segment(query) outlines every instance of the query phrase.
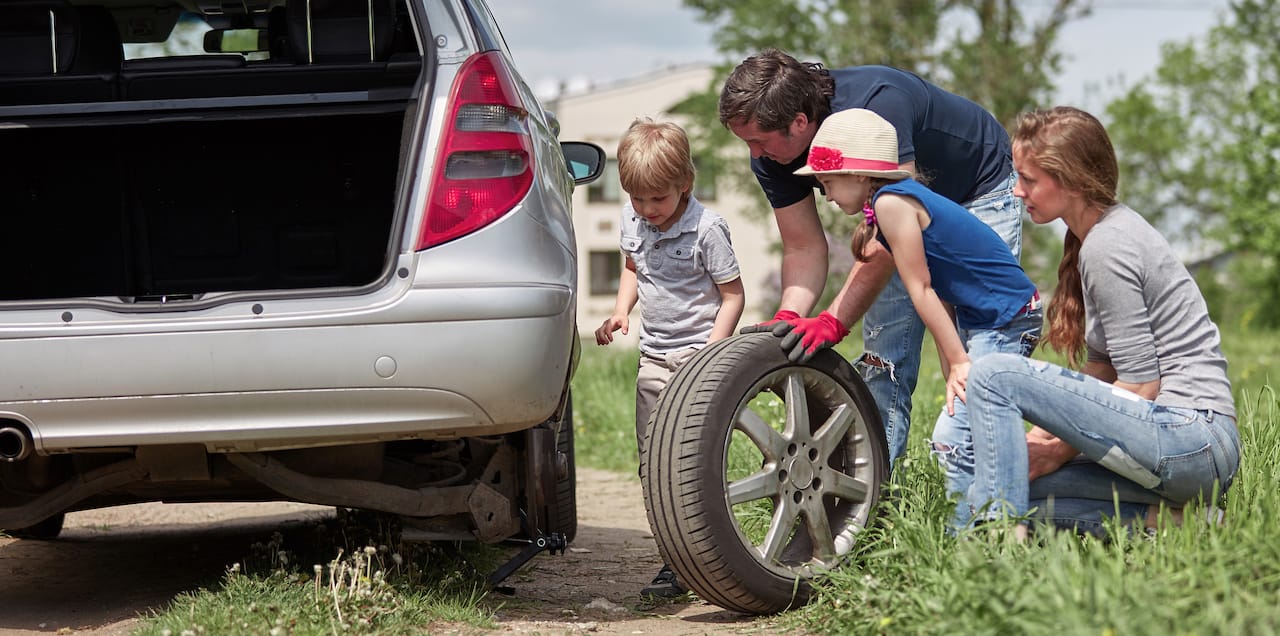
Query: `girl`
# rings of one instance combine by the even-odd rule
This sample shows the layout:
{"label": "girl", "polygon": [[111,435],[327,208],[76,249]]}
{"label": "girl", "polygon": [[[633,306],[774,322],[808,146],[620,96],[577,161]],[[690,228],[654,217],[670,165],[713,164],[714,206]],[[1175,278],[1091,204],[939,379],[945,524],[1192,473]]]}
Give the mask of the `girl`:
{"label": "girl", "polygon": [[[1117,513],[1127,523],[1154,527],[1161,503],[1173,508],[1173,521],[1181,522],[1181,507],[1189,501],[1226,492],[1238,467],[1240,446],[1226,360],[1219,347],[1220,336],[1195,283],[1164,238],[1133,210],[1116,202],[1118,164],[1108,136],[1096,118],[1078,109],[1060,107],[1023,115],[1013,141],[1013,157],[1019,180],[1014,193],[1025,200],[1031,219],[1039,225],[1061,218],[1067,227],[1057,291],[1048,309],[1050,344],[1077,365],[1081,352],[1086,354],[1082,373],[1012,356],[994,355],[975,362],[969,377],[968,404],[978,466],[971,498],[994,501],[1021,517],[1035,505],[1038,518],[1099,534],[1104,518]],[[1221,513],[1210,506],[1208,518],[1216,521]],[[1025,433],[1024,418],[1036,427]]]}
{"label": "girl", "polygon": [[[854,234],[853,251],[860,264],[878,268],[882,286],[896,269],[918,314],[935,339],[946,378],[945,412],[940,415],[934,431],[934,449],[946,473],[948,494],[961,497],[952,525],[959,527],[967,524],[978,508],[966,499],[973,473],[972,439],[965,418],[965,388],[972,360],[997,351],[1029,356],[1038,342],[1042,321],[1038,292],[1002,239],[993,230],[961,206],[924,187],[899,166],[896,133],[892,125],[871,110],[851,109],[834,113],[825,120],[812,141],[807,162],[796,174],[816,176],[827,196],[847,214],[864,214],[866,222]],[[801,350],[809,350],[808,335],[826,330],[848,331],[829,310],[812,319],[801,318],[791,321],[794,331],[786,338],[801,338]],[[846,286],[831,305],[834,311],[848,294]]]}

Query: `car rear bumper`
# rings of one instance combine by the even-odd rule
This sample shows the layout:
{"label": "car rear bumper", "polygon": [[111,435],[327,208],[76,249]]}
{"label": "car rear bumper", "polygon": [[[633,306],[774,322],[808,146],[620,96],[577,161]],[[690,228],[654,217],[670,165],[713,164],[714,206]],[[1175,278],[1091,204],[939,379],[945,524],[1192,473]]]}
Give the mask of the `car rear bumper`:
{"label": "car rear bumper", "polygon": [[406,439],[441,439],[506,433],[535,425],[553,414],[567,381],[574,336],[573,290],[553,284],[456,289],[407,289],[386,302],[352,303],[362,310],[309,313],[297,305],[274,316],[270,307],[252,317],[220,315],[175,317],[104,324],[85,319],[74,327],[17,337],[13,330],[0,329],[0,356],[8,370],[0,381],[0,418],[23,424],[30,430],[35,451],[41,453],[160,444],[203,444],[210,452],[239,452]]}

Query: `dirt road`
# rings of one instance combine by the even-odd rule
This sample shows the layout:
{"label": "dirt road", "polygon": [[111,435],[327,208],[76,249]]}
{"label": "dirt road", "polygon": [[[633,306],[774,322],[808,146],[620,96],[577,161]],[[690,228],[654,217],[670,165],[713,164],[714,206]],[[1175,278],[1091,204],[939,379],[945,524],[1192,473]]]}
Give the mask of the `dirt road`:
{"label": "dirt road", "polygon": [[[141,614],[161,609],[178,593],[217,583],[228,565],[246,557],[252,545],[279,529],[287,535],[333,513],[331,509],[293,504],[160,505],[151,504],[69,514],[63,534],[56,542],[0,540],[0,634],[128,634]],[[699,601],[649,607],[637,595],[661,565],[645,516],[638,481],[628,476],[578,468],[579,530],[577,538],[564,555],[541,555],[505,582],[516,590],[495,614],[496,633],[662,635],[779,633],[774,621],[745,617]]]}

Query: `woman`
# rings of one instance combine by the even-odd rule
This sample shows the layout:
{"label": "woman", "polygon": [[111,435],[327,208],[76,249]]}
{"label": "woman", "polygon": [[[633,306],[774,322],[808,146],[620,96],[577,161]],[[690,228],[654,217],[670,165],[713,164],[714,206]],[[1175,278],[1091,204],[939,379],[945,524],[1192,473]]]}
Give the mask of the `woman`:
{"label": "woman", "polygon": [[[1210,504],[1229,487],[1240,460],[1234,406],[1219,335],[1198,288],[1165,239],[1138,214],[1114,199],[1119,172],[1111,142],[1097,118],[1077,109],[1060,107],[1023,115],[1013,140],[1013,157],[1019,180],[1014,193],[1024,200],[1032,220],[1040,225],[1060,219],[1068,226],[1056,293],[1048,306],[1048,343],[1078,366],[1081,352],[1086,353],[1082,373],[1014,355],[994,354],[973,362],[966,389],[969,421],[974,437],[975,473],[969,500],[992,502],[977,512],[979,519],[1025,515],[1034,507],[1037,518],[1098,534],[1106,517],[1118,513],[1124,522],[1155,526],[1161,502],[1171,508],[1176,522],[1181,520],[1181,506],[1202,497]],[[1035,425],[1027,433],[1022,421]]]}

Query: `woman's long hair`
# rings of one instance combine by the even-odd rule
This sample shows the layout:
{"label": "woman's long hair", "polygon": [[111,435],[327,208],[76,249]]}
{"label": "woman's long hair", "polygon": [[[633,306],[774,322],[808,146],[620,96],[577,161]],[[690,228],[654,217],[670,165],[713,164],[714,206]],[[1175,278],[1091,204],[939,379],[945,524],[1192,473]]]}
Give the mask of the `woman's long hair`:
{"label": "woman's long hair", "polygon": [[[1090,206],[1103,210],[1115,204],[1118,179],[1118,167],[1113,146],[1102,124],[1087,112],[1071,107],[1060,107],[1026,113],[1021,116],[1012,140],[1015,154],[1034,164],[1052,178],[1063,189],[1079,193]],[[1081,239],[1068,230],[1064,240],[1064,251],[1058,270],[1058,286],[1046,310],[1048,325],[1047,341],[1050,347],[1067,356],[1072,366],[1080,366],[1085,345],[1083,292],[1078,266]]]}

